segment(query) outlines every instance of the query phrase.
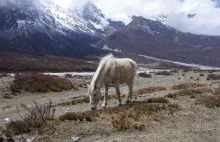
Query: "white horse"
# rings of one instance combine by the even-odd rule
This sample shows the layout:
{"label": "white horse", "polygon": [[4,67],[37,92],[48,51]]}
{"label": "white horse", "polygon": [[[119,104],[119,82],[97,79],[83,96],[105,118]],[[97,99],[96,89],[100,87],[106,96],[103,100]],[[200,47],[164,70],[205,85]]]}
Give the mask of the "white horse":
{"label": "white horse", "polygon": [[136,66],[137,68],[136,62],[128,58],[116,58],[111,54],[108,55],[102,58],[96,71],[89,86],[88,87],[88,93],[89,93],[91,109],[95,110],[99,101],[101,97],[101,94],[100,90],[103,84],[105,88],[104,101],[102,106],[104,109],[107,105],[107,103],[108,87],[114,85],[115,89],[116,87],[116,92],[118,96],[119,102],[119,106],[122,106],[121,101],[119,84],[127,84],[129,89],[127,100],[127,104],[132,99],[132,95],[133,81],[136,74]]}

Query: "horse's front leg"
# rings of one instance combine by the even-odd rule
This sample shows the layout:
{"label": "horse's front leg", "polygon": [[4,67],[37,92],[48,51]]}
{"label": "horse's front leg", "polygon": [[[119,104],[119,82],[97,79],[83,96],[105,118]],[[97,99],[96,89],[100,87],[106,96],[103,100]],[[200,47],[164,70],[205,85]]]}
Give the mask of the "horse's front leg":
{"label": "horse's front leg", "polygon": [[116,84],[116,93],[118,96],[119,102],[119,106],[122,106],[120,94],[120,91],[119,84]]}
{"label": "horse's front leg", "polygon": [[107,100],[108,92],[108,85],[105,84],[104,86],[105,88],[104,100],[102,106],[104,108],[106,108],[107,104]]}

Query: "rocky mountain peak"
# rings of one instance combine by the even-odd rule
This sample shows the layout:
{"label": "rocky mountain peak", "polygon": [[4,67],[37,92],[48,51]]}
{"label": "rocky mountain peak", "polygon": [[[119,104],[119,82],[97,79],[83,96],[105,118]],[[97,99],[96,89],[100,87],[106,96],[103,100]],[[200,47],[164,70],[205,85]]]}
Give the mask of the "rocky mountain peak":
{"label": "rocky mountain peak", "polygon": [[83,7],[83,10],[82,15],[85,20],[91,20],[93,22],[98,23],[100,22],[100,18],[105,18],[103,13],[102,13],[100,9],[97,8],[95,4],[91,1],[87,2]]}

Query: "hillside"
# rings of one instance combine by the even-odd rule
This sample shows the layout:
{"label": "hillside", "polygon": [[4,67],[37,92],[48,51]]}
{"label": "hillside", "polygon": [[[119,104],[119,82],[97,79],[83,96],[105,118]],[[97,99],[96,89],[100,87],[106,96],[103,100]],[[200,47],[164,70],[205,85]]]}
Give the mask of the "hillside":
{"label": "hillside", "polygon": [[218,56],[220,53],[220,36],[213,36],[197,35],[188,33],[184,33],[157,21],[153,21],[148,19],[144,19],[143,17],[133,17],[133,21],[124,28],[120,30],[115,31],[111,33],[96,44],[97,47],[102,48],[121,51],[121,52],[132,53],[150,56],[158,58],[189,63],[193,63],[214,66],[220,66],[220,57]]}

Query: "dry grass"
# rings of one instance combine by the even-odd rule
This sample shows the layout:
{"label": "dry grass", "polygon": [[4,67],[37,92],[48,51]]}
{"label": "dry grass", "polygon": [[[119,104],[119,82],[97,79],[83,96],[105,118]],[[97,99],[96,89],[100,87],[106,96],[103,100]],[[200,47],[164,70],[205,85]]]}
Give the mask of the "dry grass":
{"label": "dry grass", "polygon": [[[108,108],[103,110],[99,110],[83,112],[69,112],[59,117],[59,120],[63,121],[68,120],[75,121],[88,122],[99,121],[100,118],[106,117],[110,117],[111,119],[111,123],[114,129],[121,131],[132,130],[141,130],[145,127],[144,126],[141,121],[139,123],[138,121],[143,118],[149,118],[144,116],[149,115],[154,119],[157,120],[160,118],[153,118],[153,115],[163,110],[168,111],[168,114],[172,114],[180,109],[180,106],[176,104],[172,104],[162,101],[162,103],[152,103],[148,104],[147,102],[132,102],[131,106],[117,107]],[[157,99],[160,100],[162,99]],[[154,101],[157,102],[159,101]]]}
{"label": "dry grass", "polygon": [[208,80],[220,80],[220,74],[208,74],[207,79]]}
{"label": "dry grass", "polygon": [[173,90],[178,90],[189,89],[194,88],[208,86],[205,84],[191,83],[182,83],[184,84],[175,85],[170,88]]}
{"label": "dry grass", "polygon": [[143,73],[138,73],[138,76],[144,78],[152,78],[152,75],[150,74],[145,73],[147,72],[141,72]]}
{"label": "dry grass", "polygon": [[216,88],[214,90],[214,95],[220,95],[220,87]]}
{"label": "dry grass", "polygon": [[162,87],[151,87],[147,88],[144,88],[137,91],[133,93],[133,96],[137,96],[143,94],[151,93],[155,92],[166,91],[166,88]]}
{"label": "dry grass", "polygon": [[19,93],[23,90],[24,91],[35,93],[36,92],[47,92],[51,91],[56,92],[60,92],[65,90],[76,89],[76,88],[72,83],[72,82],[66,79],[56,77],[48,75],[46,75],[38,73],[19,73],[21,74],[16,74],[15,79],[13,83],[10,87],[11,92],[15,93]]}
{"label": "dry grass", "polygon": [[193,95],[198,94],[202,94],[203,92],[202,91],[198,89],[197,90],[189,89],[191,90],[185,89],[187,90],[182,90],[175,93],[170,93],[166,95],[166,97],[176,99],[180,96],[191,96],[192,98],[196,97]]}
{"label": "dry grass", "polygon": [[162,71],[160,72],[156,72],[155,75],[160,75],[167,76],[174,75],[170,72],[166,71]]}
{"label": "dry grass", "polygon": [[115,129],[121,131],[125,131],[131,129],[142,130],[144,127],[142,120],[140,124],[139,119],[141,119],[147,115],[149,116],[153,116],[151,117],[155,120],[161,119],[157,117],[152,117],[156,114],[163,110],[167,110],[169,114],[173,114],[176,111],[180,109],[180,106],[176,104],[135,104],[137,105],[133,105],[131,108],[127,109],[123,109],[114,117],[112,117],[112,124]]}
{"label": "dry grass", "polygon": [[203,96],[197,98],[196,100],[196,104],[203,104],[207,107],[209,108],[220,107],[220,96],[207,96],[203,95]]}

